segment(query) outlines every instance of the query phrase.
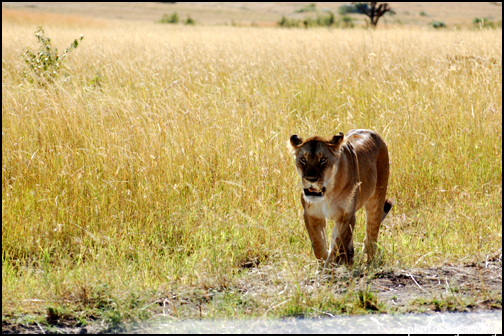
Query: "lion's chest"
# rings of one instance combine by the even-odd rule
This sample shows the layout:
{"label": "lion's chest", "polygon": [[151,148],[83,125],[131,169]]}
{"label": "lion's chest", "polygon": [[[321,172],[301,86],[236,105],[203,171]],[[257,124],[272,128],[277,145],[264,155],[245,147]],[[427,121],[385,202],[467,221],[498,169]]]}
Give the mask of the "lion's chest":
{"label": "lion's chest", "polygon": [[322,213],[325,218],[333,219],[331,217],[331,214],[330,207],[327,202],[323,202],[322,207]]}
{"label": "lion's chest", "polygon": [[341,208],[336,206],[331,206],[327,199],[323,198],[307,197],[305,195],[305,200],[307,203],[305,209],[308,213],[308,214],[317,218],[326,218],[332,220],[334,220],[341,217]]}
{"label": "lion's chest", "polygon": [[336,220],[337,218],[341,218],[342,212],[340,207],[332,205],[328,202],[324,202],[322,205],[321,210],[325,218],[332,220]]}

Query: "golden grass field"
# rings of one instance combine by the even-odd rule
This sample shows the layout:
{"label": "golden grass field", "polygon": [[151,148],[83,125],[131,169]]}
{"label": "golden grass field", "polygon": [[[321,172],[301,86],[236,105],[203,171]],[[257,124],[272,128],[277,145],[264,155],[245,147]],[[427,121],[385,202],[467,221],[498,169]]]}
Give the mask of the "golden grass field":
{"label": "golden grass field", "polygon": [[[76,26],[53,18],[43,27],[60,51],[83,33],[81,45],[68,56],[60,77],[53,84],[39,85],[22,78],[23,62],[18,56],[27,44],[37,49],[34,22],[10,19],[2,23],[2,316],[44,315],[47,320],[68,317],[80,321],[105,315],[110,323],[149,318],[148,311],[163,308],[164,315],[198,317],[280,316],[306,312],[310,305],[327,305],[340,294],[328,293],[323,280],[307,304],[299,282],[316,277],[317,267],[304,226],[300,201],[300,181],[285,144],[291,134],[328,136],[357,127],[378,131],[389,147],[391,174],[388,196],[396,201],[379,234],[381,258],[375,267],[405,269],[484,260],[502,249],[502,30],[440,31],[416,29],[349,30],[257,28],[245,27],[173,26],[150,23],[85,21]],[[354,241],[356,245],[356,269],[366,270],[360,260],[364,235],[364,213],[359,211]],[[199,310],[184,315],[184,305],[172,300],[199,292]],[[212,305],[206,295],[225,292],[226,299]],[[267,287],[285,283],[287,290],[270,292]],[[453,60],[452,56],[474,56],[482,59],[463,58]],[[120,302],[131,302],[131,307],[121,306]],[[264,292],[251,290],[263,286]]]}

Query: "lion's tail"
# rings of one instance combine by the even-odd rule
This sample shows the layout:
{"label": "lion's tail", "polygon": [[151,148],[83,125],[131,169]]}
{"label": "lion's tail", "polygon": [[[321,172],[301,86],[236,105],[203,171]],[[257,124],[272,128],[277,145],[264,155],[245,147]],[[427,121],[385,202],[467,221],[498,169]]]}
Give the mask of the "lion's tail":
{"label": "lion's tail", "polygon": [[383,221],[391,209],[393,205],[393,200],[389,199],[388,198],[385,202],[384,207],[384,211],[383,215],[382,220]]}

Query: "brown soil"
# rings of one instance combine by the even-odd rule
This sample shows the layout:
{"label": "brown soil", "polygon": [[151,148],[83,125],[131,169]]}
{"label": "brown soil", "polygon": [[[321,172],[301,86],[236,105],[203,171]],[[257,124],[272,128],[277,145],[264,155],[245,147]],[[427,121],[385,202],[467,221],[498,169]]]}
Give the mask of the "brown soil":
{"label": "brown soil", "polygon": [[443,307],[448,311],[475,311],[497,309],[502,309],[502,261],[496,258],[485,262],[467,264],[462,266],[446,265],[436,268],[404,270],[396,270],[384,273],[378,274],[372,282],[373,288],[378,294],[379,300],[396,307],[403,307],[411,311],[415,311],[415,306],[411,307],[411,302],[418,298],[425,298],[426,300],[417,300],[418,306],[424,306],[426,312],[444,310],[434,301],[449,300],[450,296],[456,295],[464,299],[468,300],[467,305],[460,304],[452,307]]}

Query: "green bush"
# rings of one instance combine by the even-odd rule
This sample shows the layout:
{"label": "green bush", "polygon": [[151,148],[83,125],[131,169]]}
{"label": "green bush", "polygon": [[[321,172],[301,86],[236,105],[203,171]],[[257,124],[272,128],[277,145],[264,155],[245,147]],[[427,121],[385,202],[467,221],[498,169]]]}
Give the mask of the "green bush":
{"label": "green bush", "polygon": [[307,18],[303,20],[303,24],[305,28],[308,28],[317,26],[317,25],[316,21],[312,18]]}
{"label": "green bush", "polygon": [[352,28],[354,27],[353,20],[351,17],[347,16],[343,16],[342,19],[342,27],[345,28]]}
{"label": "green bush", "polygon": [[40,84],[44,81],[53,82],[58,75],[62,64],[68,53],[77,48],[80,42],[83,38],[82,34],[79,39],[75,39],[65,50],[62,54],[58,54],[58,49],[51,46],[51,39],[44,36],[45,32],[40,25],[34,33],[40,45],[38,52],[32,51],[28,45],[19,56],[23,58],[29,70],[23,70],[23,76],[27,77],[29,72],[30,73],[34,74]]}
{"label": "green bush", "polygon": [[301,23],[301,21],[296,19],[289,19],[284,16],[282,16],[282,19],[276,24],[281,27],[288,28],[299,27]]}
{"label": "green bush", "polygon": [[315,12],[316,10],[316,5],[315,3],[311,3],[311,4],[304,7],[300,9],[295,11],[295,12],[299,13],[306,12]]}
{"label": "green bush", "polygon": [[446,28],[447,27],[445,23],[442,21],[432,21],[429,25],[436,29],[442,28]]}
{"label": "green bush", "polygon": [[318,16],[314,19],[312,18],[308,18],[303,21],[305,28],[314,27],[329,27],[336,26],[336,19],[333,13],[329,12],[329,16]]}
{"label": "green bush", "polygon": [[164,14],[162,18],[158,23],[165,23],[176,24],[179,22],[179,18],[177,12],[175,12],[170,15],[166,14]]}
{"label": "green bush", "polygon": [[195,25],[195,21],[190,17],[189,16],[185,22],[185,25]]}
{"label": "green bush", "polygon": [[332,12],[328,12],[329,15],[319,15],[315,18],[310,17],[306,18],[302,21],[295,19],[289,19],[284,16],[282,18],[277,24],[277,26],[287,28],[297,28],[302,26],[306,28],[319,27],[331,27],[350,28],[354,27],[353,19],[347,16],[343,16],[342,18],[336,18]]}
{"label": "green bush", "polygon": [[474,18],[473,23],[474,27],[477,28],[495,28],[496,24],[495,26],[494,22],[485,18]]}
{"label": "green bush", "polygon": [[[354,4],[350,4],[348,5],[343,5],[338,8],[338,12],[340,15],[353,14],[363,14],[363,12]],[[366,4],[365,4],[366,6],[368,5]]]}
{"label": "green bush", "polygon": [[329,12],[329,16],[318,16],[317,18],[317,22],[319,26],[324,26],[329,27],[334,25],[336,21],[335,18],[334,14],[331,12]]}

